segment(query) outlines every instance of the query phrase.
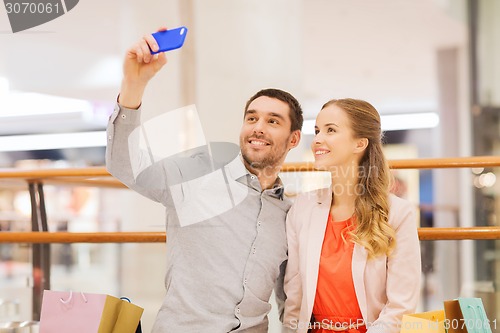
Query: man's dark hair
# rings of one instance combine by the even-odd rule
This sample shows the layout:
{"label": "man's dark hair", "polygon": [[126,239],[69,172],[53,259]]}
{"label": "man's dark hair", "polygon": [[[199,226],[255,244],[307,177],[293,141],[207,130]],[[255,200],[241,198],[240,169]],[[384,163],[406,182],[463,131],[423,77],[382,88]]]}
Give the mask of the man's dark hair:
{"label": "man's dark hair", "polygon": [[277,89],[270,88],[261,90],[251,97],[247,102],[245,108],[245,112],[247,111],[249,106],[253,101],[259,97],[264,96],[277,99],[281,101],[286,103],[289,107],[289,114],[291,122],[291,132],[302,129],[303,121],[303,114],[301,106],[297,99],[287,92]]}

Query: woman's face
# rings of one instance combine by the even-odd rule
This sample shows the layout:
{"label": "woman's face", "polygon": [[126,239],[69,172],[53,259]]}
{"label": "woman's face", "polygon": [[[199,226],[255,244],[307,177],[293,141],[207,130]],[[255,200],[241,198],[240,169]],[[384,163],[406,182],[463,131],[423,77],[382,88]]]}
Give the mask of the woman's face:
{"label": "woman's face", "polygon": [[350,121],[345,111],[336,105],[329,105],[320,111],[316,119],[315,132],[316,134],[311,146],[315,159],[315,168],[322,170],[331,170],[336,167],[357,166],[363,149],[360,152],[360,139],[355,138]]}

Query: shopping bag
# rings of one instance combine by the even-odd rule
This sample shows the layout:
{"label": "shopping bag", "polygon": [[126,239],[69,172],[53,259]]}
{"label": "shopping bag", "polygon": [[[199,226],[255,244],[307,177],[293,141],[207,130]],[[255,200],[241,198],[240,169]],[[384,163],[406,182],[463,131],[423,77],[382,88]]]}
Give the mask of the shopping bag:
{"label": "shopping bag", "polygon": [[427,312],[403,315],[400,333],[446,333],[444,325],[445,315],[443,310],[439,310]]}
{"label": "shopping bag", "polygon": [[143,312],[142,308],[127,301],[109,295],[74,292],[66,292],[45,290],[43,295],[40,319],[40,333],[136,333]]}
{"label": "shopping bag", "polygon": [[445,326],[449,333],[492,333],[491,327],[485,311],[481,298],[457,298],[459,299],[446,301],[444,303],[446,321],[445,322]]}

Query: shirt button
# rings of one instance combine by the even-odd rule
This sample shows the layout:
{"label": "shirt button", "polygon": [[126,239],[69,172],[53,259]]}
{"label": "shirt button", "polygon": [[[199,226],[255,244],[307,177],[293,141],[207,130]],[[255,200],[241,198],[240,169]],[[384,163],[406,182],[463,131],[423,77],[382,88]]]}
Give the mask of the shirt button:
{"label": "shirt button", "polygon": [[248,281],[247,280],[245,277],[244,281],[244,285],[246,285]]}
{"label": "shirt button", "polygon": [[240,308],[237,308],[236,310],[236,314],[237,312],[239,314],[240,312]]}
{"label": "shirt button", "polygon": [[260,227],[262,223],[261,221],[258,221],[257,225]]}
{"label": "shirt button", "polygon": [[251,174],[251,179],[254,180],[256,179],[256,176],[252,175]]}
{"label": "shirt button", "polygon": [[257,253],[256,252],[256,248],[254,246],[253,250],[253,254]]}
{"label": "shirt button", "polygon": [[125,119],[126,117],[125,113],[124,115],[123,113],[121,116],[122,119]]}

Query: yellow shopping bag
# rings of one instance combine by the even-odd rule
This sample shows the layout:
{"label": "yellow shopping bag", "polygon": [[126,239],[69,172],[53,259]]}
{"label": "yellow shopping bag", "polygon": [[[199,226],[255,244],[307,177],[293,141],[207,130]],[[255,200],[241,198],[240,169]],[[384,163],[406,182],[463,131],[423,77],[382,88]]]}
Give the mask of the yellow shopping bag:
{"label": "yellow shopping bag", "polygon": [[404,315],[401,323],[401,328],[400,333],[446,333],[444,325],[445,317],[444,310],[433,311],[413,314]]}

